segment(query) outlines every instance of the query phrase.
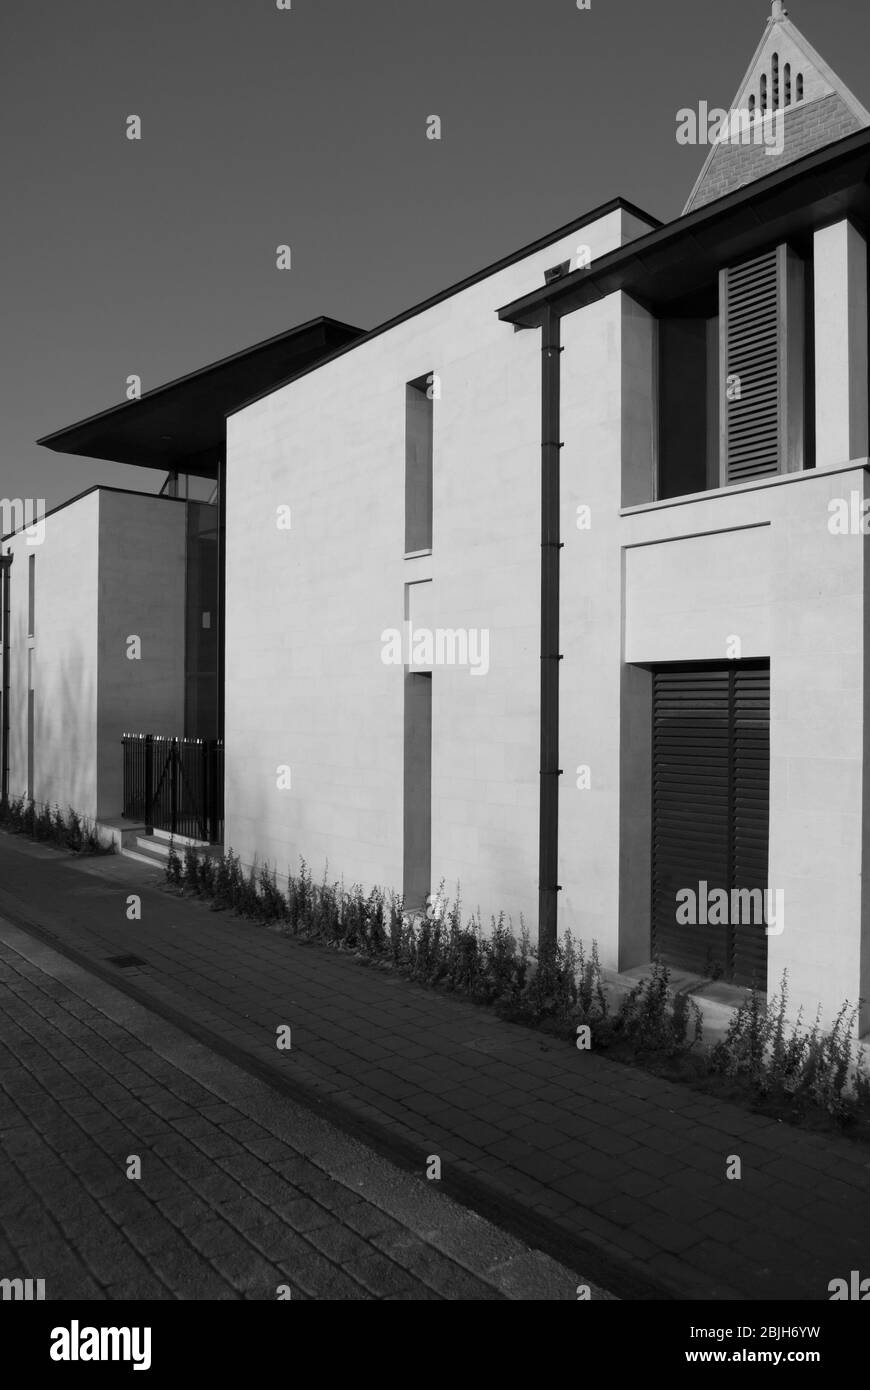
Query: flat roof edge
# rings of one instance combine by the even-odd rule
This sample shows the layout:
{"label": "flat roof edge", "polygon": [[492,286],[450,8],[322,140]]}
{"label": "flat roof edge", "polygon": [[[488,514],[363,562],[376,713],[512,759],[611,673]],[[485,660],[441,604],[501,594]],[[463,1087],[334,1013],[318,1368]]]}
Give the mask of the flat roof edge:
{"label": "flat roof edge", "polygon": [[96,492],[102,491],[165,502],[186,502],[190,499],[172,497],[167,494],[146,492],[138,489],[126,489],[103,483],[97,483],[90,486],[74,496],[65,500],[39,515],[35,515],[30,523],[26,522],[15,530],[0,536],[0,546],[6,543],[30,528],[39,521],[42,521],[71,506]]}
{"label": "flat roof edge", "polygon": [[[319,316],[299,325],[223,357],[153,388],[143,394],[135,404],[140,404],[153,400],[166,392],[178,388],[249,357],[258,352],[320,328],[335,328],[361,336],[365,334],[364,330],[327,316]],[[109,419],[120,412],[128,410],[133,401],[124,400],[79,421],[51,432],[37,439],[36,444],[58,452],[66,452],[62,445],[73,432]]]}
{"label": "flat roof edge", "polygon": [[378,325],[351,342],[326,355],[314,364],[290,376],[283,382],[255,395],[226,413],[227,419],[300,379],[318,370],[417,315],[527,257],[613,212],[621,210],[651,225],[654,231],[666,226],[656,217],[647,213],[629,201],[618,196],[546,235],[505,256]]}

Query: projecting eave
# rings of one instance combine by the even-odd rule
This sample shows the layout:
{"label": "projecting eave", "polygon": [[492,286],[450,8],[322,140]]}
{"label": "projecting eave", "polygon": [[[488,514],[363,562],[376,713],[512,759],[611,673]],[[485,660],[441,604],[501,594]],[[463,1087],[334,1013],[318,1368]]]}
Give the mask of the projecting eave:
{"label": "projecting eave", "polygon": [[322,316],[143,394],[138,401],[127,401],[75,424],[42,437],[37,443],[54,451],[162,470],[178,468],[207,477],[217,477],[218,462],[225,445],[226,415],[254,393],[274,390],[307,367],[362,336],[363,330]]}
{"label": "projecting eave", "polygon": [[787,240],[799,248],[808,246],[814,231],[848,217],[864,235],[870,228],[870,130],[857,133],[676,220],[598,259],[588,268],[575,271],[502,307],[497,313],[502,320],[525,328],[540,327],[549,308],[561,316],[622,290],[650,310],[690,303],[693,295],[705,294],[720,267]]}

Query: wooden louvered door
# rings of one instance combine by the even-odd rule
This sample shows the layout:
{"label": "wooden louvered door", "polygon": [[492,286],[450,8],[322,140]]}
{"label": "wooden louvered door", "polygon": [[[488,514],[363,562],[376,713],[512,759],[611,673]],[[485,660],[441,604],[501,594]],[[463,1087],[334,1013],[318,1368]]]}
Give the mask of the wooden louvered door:
{"label": "wooden louvered door", "polygon": [[787,245],[783,244],[757,257],[720,272],[720,338],[721,390],[720,411],[722,486],[727,486],[803,467],[803,398],[804,384],[803,263]]}
{"label": "wooden louvered door", "polygon": [[729,815],[730,793],[729,669],[709,666],[659,668],[653,675],[653,712],[652,954],[670,965],[708,976],[725,970],[728,954],[727,928],[677,923],[677,892],[688,887],[698,892],[698,884],[705,880],[711,889],[729,886]]}
{"label": "wooden louvered door", "polygon": [[653,672],[652,954],[674,967],[742,984],[765,984],[767,939],[763,923],[728,920],[721,923],[677,921],[678,892],[690,888],[699,899],[717,889],[733,889],[767,889],[769,758],[769,664],[742,663],[666,666]]}

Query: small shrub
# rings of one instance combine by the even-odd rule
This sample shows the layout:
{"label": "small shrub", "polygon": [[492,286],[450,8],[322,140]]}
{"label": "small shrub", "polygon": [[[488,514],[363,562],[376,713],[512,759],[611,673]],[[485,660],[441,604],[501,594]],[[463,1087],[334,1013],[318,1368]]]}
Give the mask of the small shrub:
{"label": "small shrub", "polygon": [[79,852],[90,855],[113,854],[117,846],[113,835],[110,845],[106,845],[101,840],[95,823],[85,817],[82,827],[82,841]]}
{"label": "small shrub", "polygon": [[389,953],[394,965],[398,964],[401,956],[401,950],[403,935],[403,901],[400,895],[392,899],[389,923]]}
{"label": "small shrub", "polygon": [[257,888],[258,906],[264,921],[271,923],[282,919],[286,911],[286,905],[284,897],[278,889],[276,876],[274,871],[270,872],[268,866],[264,864],[259,873]]}
{"label": "small shrub", "polygon": [[491,999],[507,1004],[514,1003],[518,995],[517,982],[517,942],[502,911],[497,919],[492,918],[487,957],[487,983]]}
{"label": "small shrub", "polygon": [[3,810],[3,821],[13,833],[22,833],[24,810],[24,801],[22,797],[18,797],[9,802],[4,803]]}
{"label": "small shrub", "polygon": [[723,1039],[711,1049],[708,1061],[709,1071],[745,1081],[758,1097],[788,1099],[799,1107],[816,1106],[844,1125],[870,1102],[870,1082],[863,1069],[863,1054],[860,1048],[854,1056],[853,1039],[858,1009],[844,1002],[830,1030],[822,1031],[819,1012],[809,1032],[803,1027],[801,1010],[791,1028],[787,1030],[788,975],[785,971],[778,991],[768,1002],[753,988],[748,1001],[737,1010]]}
{"label": "small shrub", "polygon": [[181,860],[176,851],[174,846],[174,842],[170,841],[166,873],[167,880],[173,887],[181,887],[183,875],[183,869]]}
{"label": "small shrub", "polygon": [[[670,969],[657,959],[649,976],[637,983],[623,999],[614,1022],[614,1033],[624,1041],[629,1041],[638,1055],[660,1053],[672,1057],[688,1050],[701,1040],[703,1025],[702,1014],[696,1003],[685,995],[677,995],[672,1006],[670,999]],[[692,1038],[688,1039],[691,1024]]]}
{"label": "small shrub", "polygon": [[102,842],[94,822],[80,816],[70,807],[65,818],[57,805],[53,809],[46,803],[41,803],[38,810],[34,799],[17,798],[0,804],[0,824],[12,833],[28,835],[36,841],[83,854],[101,854],[114,853],[117,848],[115,838],[108,845]]}
{"label": "small shrub", "polygon": [[230,851],[227,861],[227,902],[229,907],[238,910],[241,901],[243,888],[243,876],[239,858]]}
{"label": "small shrub", "polygon": [[590,956],[586,957],[582,941],[579,945],[577,956],[577,1009],[582,1022],[599,1022],[607,1019],[609,1011],[608,1001],[605,995],[597,941],[593,940]]}
{"label": "small shrub", "polygon": [[76,852],[80,849],[82,841],[82,824],[81,817],[70,807],[67,814],[67,828],[66,841],[67,847]]}
{"label": "small shrub", "polygon": [[52,841],[54,837],[54,824],[52,814],[48,806],[44,805],[35,817],[33,829],[34,838],[39,841]]}
{"label": "small shrub", "polygon": [[207,852],[200,861],[198,870],[199,884],[199,890],[202,896],[211,899],[215,897],[216,881],[216,868],[215,861]]}
{"label": "small shrub", "polygon": [[519,947],[516,960],[516,969],[515,982],[513,990],[514,1002],[520,999],[527,985],[530,963],[532,959],[532,950],[529,931],[521,914],[520,921],[521,929]]}
{"label": "small shrub", "polygon": [[185,845],[182,878],[182,885],[185,891],[192,894],[198,893],[200,888],[199,871],[199,856],[196,847],[191,845]]}
{"label": "small shrub", "polygon": [[240,865],[238,877],[234,892],[234,910],[247,919],[257,919],[259,904],[258,900],[257,883],[258,870],[255,862],[246,874],[242,873]]}
{"label": "small shrub", "polygon": [[585,958],[576,946],[570,933],[566,933],[561,942],[539,947],[536,951],[530,949],[529,955],[536,968],[529,972],[519,996],[519,1009],[534,1021],[550,1018],[565,1023],[576,1017],[580,999],[577,978],[581,963]]}
{"label": "small shrub", "polygon": [[387,942],[387,930],[386,926],[387,910],[386,896],[380,888],[373,888],[368,896],[364,921],[363,948],[368,955],[379,956],[384,953]]}
{"label": "small shrub", "polygon": [[315,911],[314,892],[312,876],[305,859],[300,858],[300,871],[297,882],[297,902],[298,928],[307,933],[311,933],[315,925]]}

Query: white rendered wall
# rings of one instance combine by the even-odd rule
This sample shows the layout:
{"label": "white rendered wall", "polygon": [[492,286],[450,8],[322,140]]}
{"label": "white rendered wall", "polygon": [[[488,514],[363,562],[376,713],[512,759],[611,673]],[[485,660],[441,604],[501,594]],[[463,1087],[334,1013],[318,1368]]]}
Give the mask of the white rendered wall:
{"label": "white rendered wall", "polygon": [[[634,338],[643,335],[645,317],[627,297],[616,293],[562,320],[562,533],[560,664],[560,755],[559,908],[560,930],[569,930],[589,948],[596,941],[604,964],[617,969],[619,956],[620,794],[621,567],[619,518],[622,489],[622,456],[630,431],[637,432],[633,401],[650,401],[643,388],[649,381],[649,364],[644,362],[624,380],[627,363],[634,360]],[[651,458],[649,441],[640,429],[648,463]]]}
{"label": "white rendered wall", "polygon": [[864,658],[867,618],[864,590],[866,537],[830,533],[829,501],[866,492],[864,469],[793,474],[784,482],[624,517],[625,575],[625,660],[635,663],[724,659],[735,636],[743,658],[769,657],[771,665],[769,886],[784,893],[785,929],[768,938],[768,989],[775,989],[787,968],[794,1009],[802,1005],[811,1018],[820,1002],[829,1023],[847,998],[855,1005],[862,990],[862,874],[865,784]]}
{"label": "white rendered wall", "polygon": [[[605,965],[624,968],[649,960],[650,666],[664,662],[766,657],[771,661],[770,887],[785,894],[785,930],[768,938],[768,988],[775,989],[787,967],[794,1013],[801,1004],[812,1019],[819,1004],[828,1023],[844,1001],[867,997],[870,980],[870,935],[862,889],[868,772],[865,755],[866,545],[859,520],[866,491],[865,459],[853,468],[792,474],[769,485],[743,487],[620,511],[620,476],[624,501],[647,494],[653,466],[652,429],[653,331],[648,313],[617,293],[564,319],[562,327],[562,607],[560,719],[560,924],[589,944],[597,939]],[[841,499],[859,519],[846,535],[832,533],[830,503]],[[576,529],[576,507],[589,506],[588,527]],[[589,767],[588,786],[577,787],[579,767]],[[870,1026],[866,1003],[861,1027]]]}
{"label": "white rendered wall", "polygon": [[867,242],[848,221],[841,221],[814,233],[816,467],[837,466],[868,455],[868,337]]}
{"label": "white rendered wall", "polygon": [[[431,578],[431,621],[439,627],[488,633],[490,656],[486,675],[446,664],[433,669],[432,804],[432,876],[453,890],[458,880],[467,909],[525,915],[534,934],[537,917],[537,876],[540,534],[540,333],[515,331],[496,317],[499,306],[543,283],[544,271],[588,244],[594,258],[645,228],[618,211],[444,300],[228,419],[227,546],[227,840],[247,864],[257,855],[283,870],[304,855],[318,875],[328,859],[330,875],[399,888],[402,874],[403,669],[381,661],[381,633],[404,626],[406,582]],[[403,559],[405,384],[435,372],[433,553],[421,561]],[[275,513],[281,504],[292,508],[292,529],[278,530]],[[291,767],[291,788],[277,790],[278,768]]]}
{"label": "white rendered wall", "polygon": [[[182,734],[184,711],[184,626],[185,504],[167,499],[98,488],[45,518],[42,543],[29,545],[26,533],[18,533],[7,546],[12,554],[10,681],[10,797],[27,794],[27,702],[29,650],[34,696],[34,800],[97,818],[112,818],[120,814],[122,795],[121,734],[126,730]],[[28,554],[35,555],[35,637],[28,640]],[[142,639],[142,660],[127,660],[127,638],[134,634]]]}
{"label": "white rendered wall", "polygon": [[[42,543],[29,545],[26,533],[18,532],[5,549],[13,554],[11,597],[9,795],[13,798],[27,793],[27,722],[28,650],[32,650],[32,683],[34,691],[34,799],[94,816],[97,808],[97,662],[99,493],[92,492],[45,519]],[[32,643],[28,638],[28,555],[35,555],[35,633]]]}

